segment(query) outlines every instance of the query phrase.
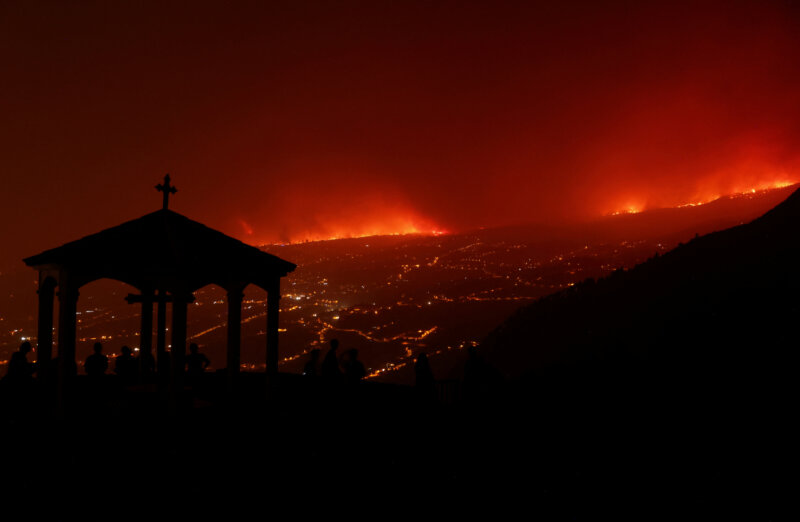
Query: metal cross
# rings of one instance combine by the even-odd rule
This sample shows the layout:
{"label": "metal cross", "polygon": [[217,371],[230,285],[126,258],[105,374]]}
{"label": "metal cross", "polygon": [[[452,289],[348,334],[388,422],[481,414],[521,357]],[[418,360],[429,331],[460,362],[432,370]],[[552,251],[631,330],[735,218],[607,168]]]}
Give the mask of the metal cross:
{"label": "metal cross", "polygon": [[168,209],[169,194],[172,193],[173,194],[177,192],[177,189],[173,186],[170,185],[170,177],[167,173],[164,178],[164,184],[159,184],[155,187],[157,191],[163,192],[163,209]]}

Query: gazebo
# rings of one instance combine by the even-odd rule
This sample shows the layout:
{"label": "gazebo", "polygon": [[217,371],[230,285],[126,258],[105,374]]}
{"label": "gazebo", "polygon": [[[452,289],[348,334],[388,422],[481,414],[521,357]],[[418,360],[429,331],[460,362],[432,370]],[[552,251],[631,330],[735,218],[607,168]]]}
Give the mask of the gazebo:
{"label": "gazebo", "polygon": [[[156,345],[159,369],[164,367],[165,357],[171,357],[169,381],[172,390],[182,389],[187,337],[187,305],[194,300],[193,292],[209,284],[218,285],[227,291],[227,371],[232,380],[240,370],[241,314],[244,287],[253,284],[267,291],[266,346],[267,376],[277,375],[280,279],[295,269],[296,265],[212,229],[168,209],[168,196],[176,191],[166,175],[165,184],[155,187],[163,193],[163,209],[24,259],[25,263],[38,271],[38,363],[40,379],[45,382],[55,377],[48,374],[53,354],[54,298],[59,298],[57,394],[62,399],[75,370],[76,324],[77,304],[81,287],[93,281],[106,278],[123,282],[136,288],[140,294],[128,296],[127,301],[141,303],[140,361],[153,355],[153,304],[157,305]],[[172,305],[171,351],[166,353],[166,304]]]}

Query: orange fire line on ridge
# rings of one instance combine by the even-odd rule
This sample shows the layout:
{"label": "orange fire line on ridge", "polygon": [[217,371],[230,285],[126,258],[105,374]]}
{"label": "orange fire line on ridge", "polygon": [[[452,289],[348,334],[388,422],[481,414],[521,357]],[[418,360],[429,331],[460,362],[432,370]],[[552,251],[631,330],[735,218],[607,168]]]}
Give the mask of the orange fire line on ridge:
{"label": "orange fire line on ridge", "polygon": [[[731,198],[745,196],[758,193],[788,187],[798,182],[794,181],[777,181],[779,182],[763,183],[753,188],[728,194],[715,194],[697,201],[680,204],[670,208],[681,208],[701,206],[726,197]],[[612,212],[606,215],[612,216],[639,213],[647,209],[644,205],[638,204],[630,204],[619,210]]]}

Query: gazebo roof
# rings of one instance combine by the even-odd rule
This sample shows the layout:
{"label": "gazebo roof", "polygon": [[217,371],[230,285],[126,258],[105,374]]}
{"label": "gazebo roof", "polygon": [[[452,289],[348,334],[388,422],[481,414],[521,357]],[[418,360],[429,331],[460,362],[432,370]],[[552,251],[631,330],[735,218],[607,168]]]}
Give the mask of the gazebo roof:
{"label": "gazebo roof", "polygon": [[24,259],[28,266],[41,269],[67,270],[80,286],[103,277],[122,281],[140,289],[161,289],[171,291],[192,291],[209,284],[216,284],[228,289],[252,283],[265,288],[272,281],[293,271],[296,265],[219,232],[168,209],[162,209],[136,219]]}

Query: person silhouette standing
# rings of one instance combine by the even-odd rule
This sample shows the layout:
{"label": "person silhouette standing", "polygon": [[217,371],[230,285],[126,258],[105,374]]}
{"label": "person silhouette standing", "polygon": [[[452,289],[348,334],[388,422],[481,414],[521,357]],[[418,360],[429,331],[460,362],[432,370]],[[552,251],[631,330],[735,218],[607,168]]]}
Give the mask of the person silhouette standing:
{"label": "person silhouette standing", "polygon": [[322,377],[330,383],[337,383],[341,380],[342,374],[339,365],[338,357],[336,352],[338,348],[339,343],[338,339],[330,339],[330,348],[326,354],[321,367]]}
{"label": "person silhouette standing", "polygon": [[344,376],[347,383],[352,384],[356,383],[366,376],[366,371],[364,365],[358,359],[358,350],[354,348],[346,351],[348,357],[344,363]]}
{"label": "person silhouette standing", "polygon": [[32,375],[37,367],[28,361],[27,356],[32,350],[32,345],[27,341],[23,341],[17,351],[13,353],[9,361],[6,374],[0,382],[0,408],[7,412],[6,418],[14,420],[24,417],[30,413],[33,402],[34,382]]}
{"label": "person silhouette standing", "polygon": [[114,371],[119,377],[123,385],[128,386],[135,383],[137,376],[138,364],[137,360],[133,357],[131,348],[127,346],[122,346],[121,351],[121,355],[115,358],[115,366]]}
{"label": "person silhouette standing", "polygon": [[107,356],[102,353],[102,345],[100,342],[96,342],[93,347],[94,353],[88,356],[84,363],[84,367],[86,374],[94,379],[101,378],[107,370],[109,365]]}
{"label": "person silhouette standing", "polygon": [[6,375],[7,380],[15,384],[26,384],[32,381],[32,375],[35,370],[35,365],[29,362],[26,355],[32,351],[32,346],[30,342],[24,340],[21,344],[18,350],[12,354],[8,364],[8,369]]}
{"label": "person silhouette standing", "polygon": [[195,343],[191,343],[189,349],[190,353],[186,357],[186,364],[189,383],[196,384],[210,364],[210,360],[203,354],[199,352],[199,346]]}
{"label": "person silhouette standing", "polygon": [[309,354],[309,359],[304,366],[303,372],[303,376],[310,377],[317,377],[319,372],[318,366],[319,366],[320,353],[321,353],[319,349],[313,349]]}

